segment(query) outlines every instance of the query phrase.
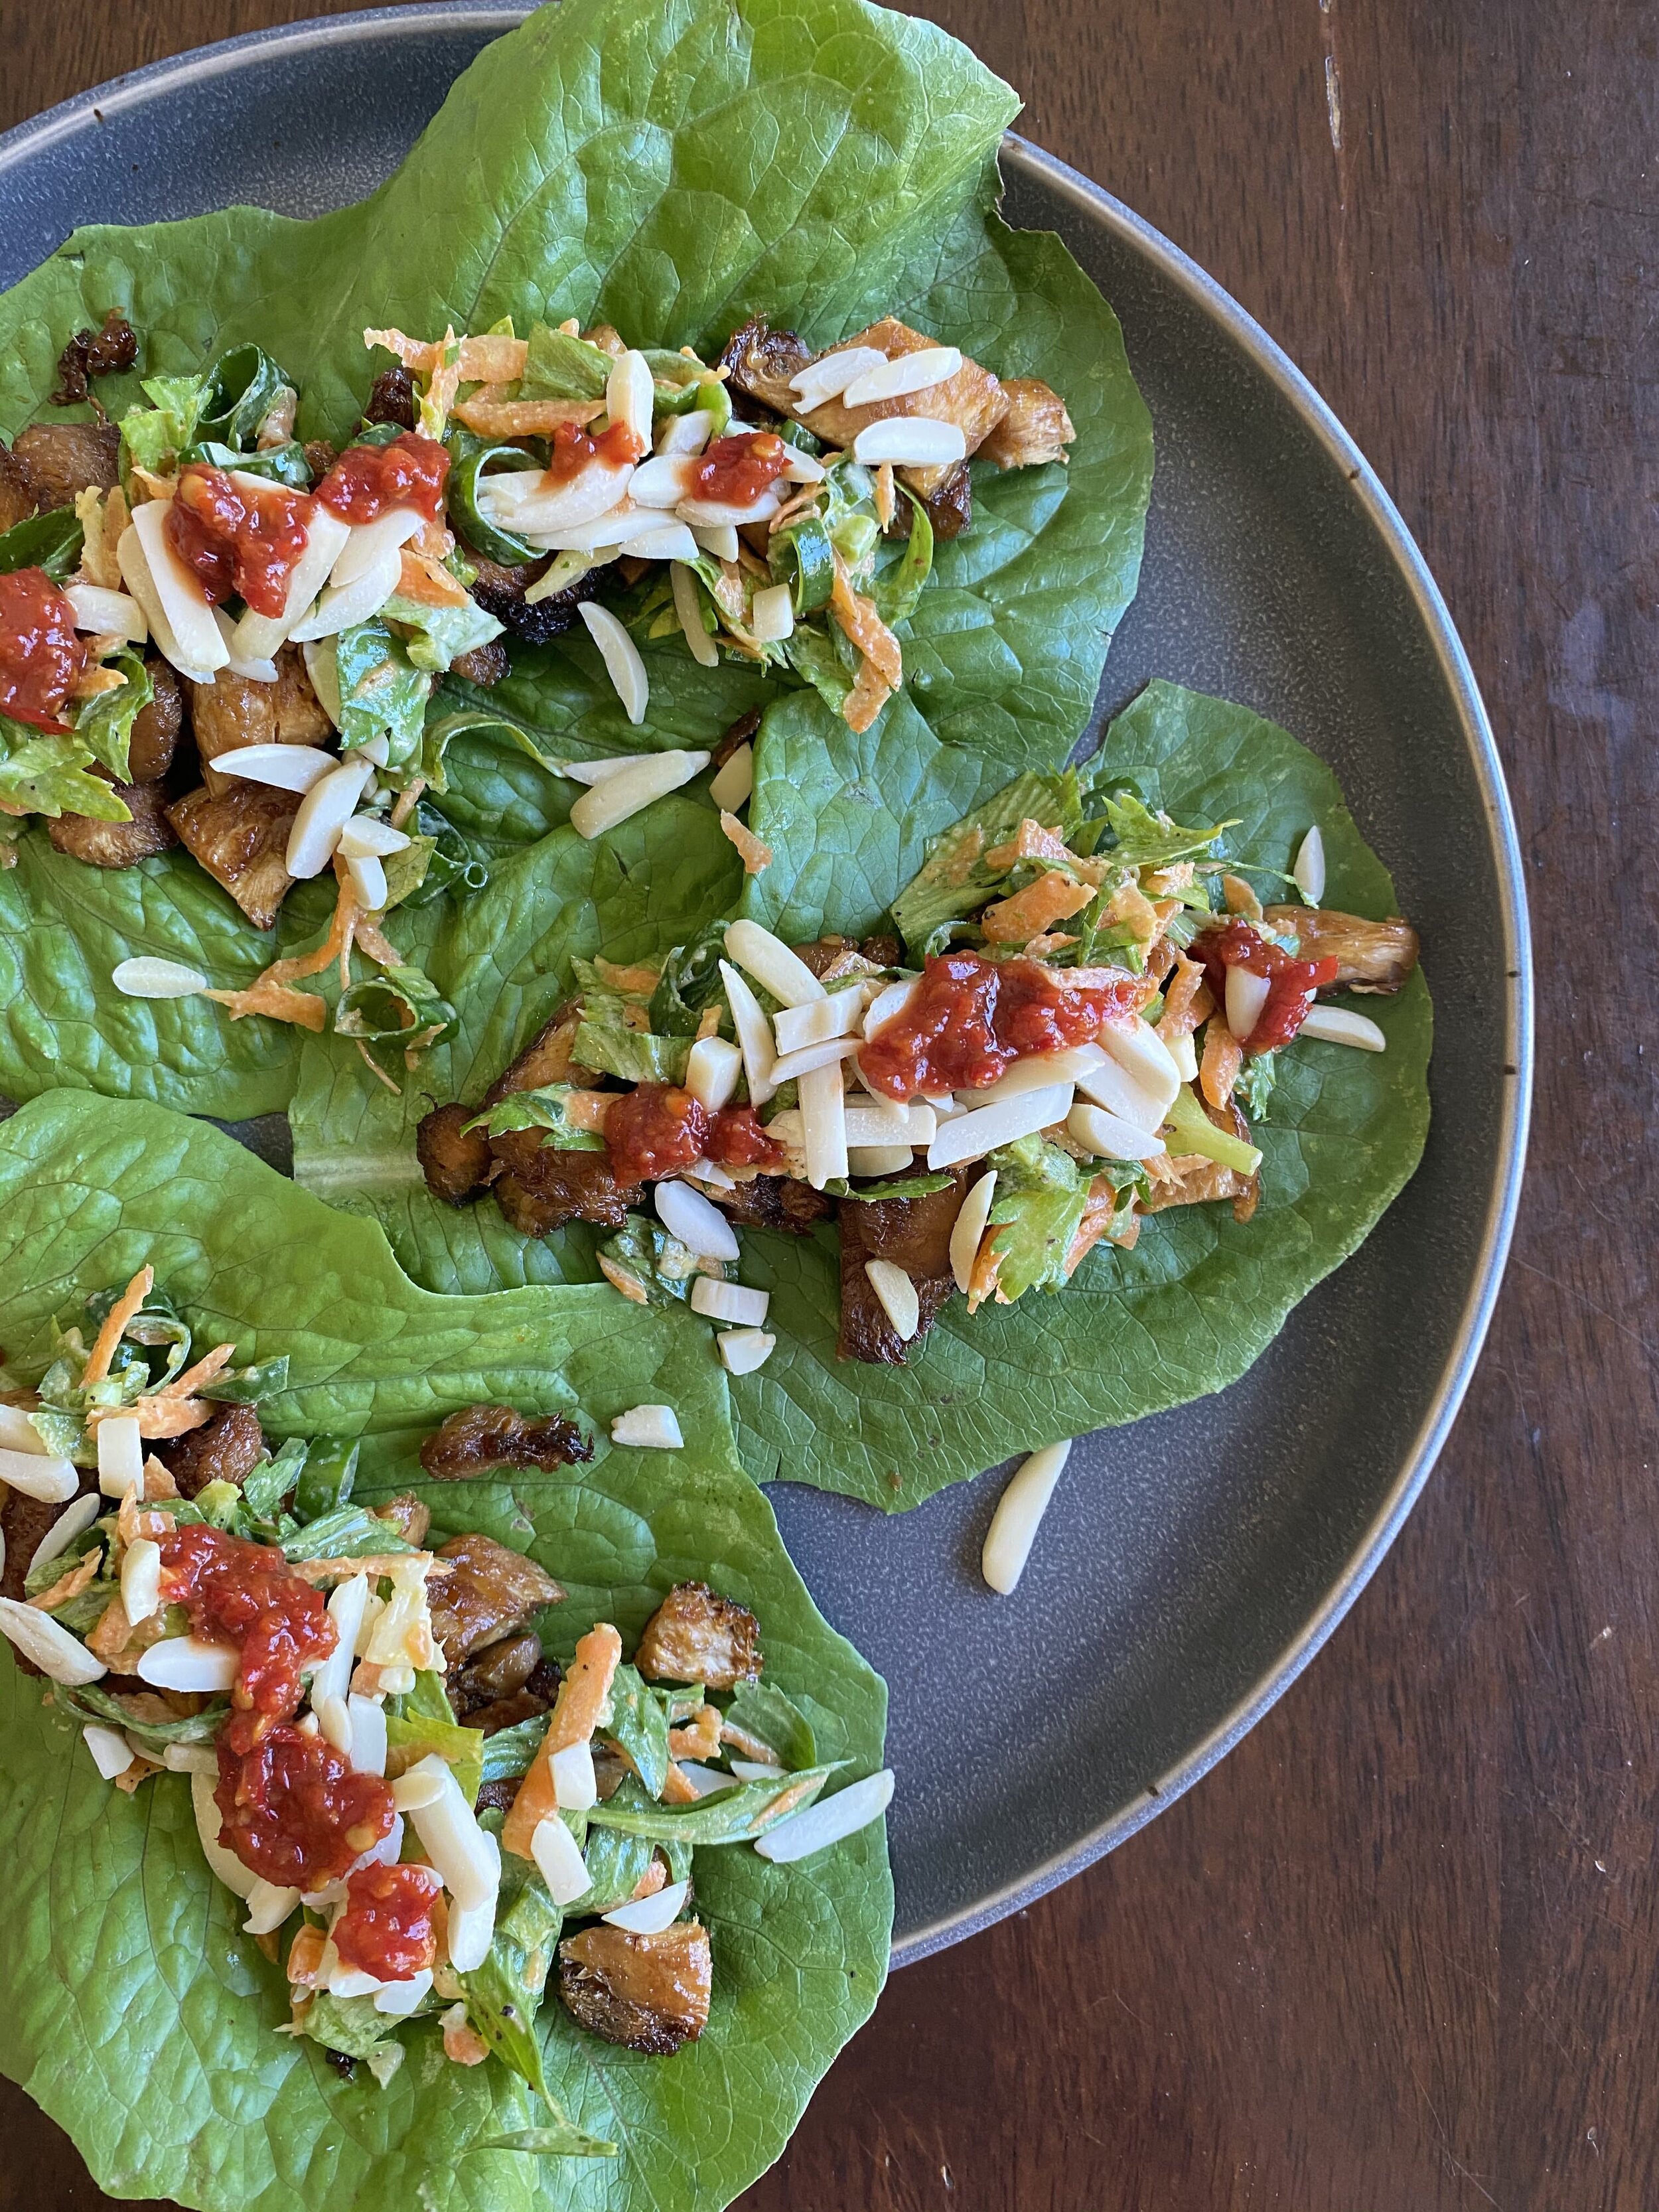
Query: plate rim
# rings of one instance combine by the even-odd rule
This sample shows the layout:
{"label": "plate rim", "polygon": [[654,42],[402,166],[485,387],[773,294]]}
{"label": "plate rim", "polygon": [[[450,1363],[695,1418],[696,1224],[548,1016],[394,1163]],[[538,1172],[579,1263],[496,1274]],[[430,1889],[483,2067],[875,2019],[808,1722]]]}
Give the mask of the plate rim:
{"label": "plate rim", "polygon": [[[1211,275],[1166,236],[1085,174],[1012,131],[1001,149],[1005,169],[1035,179],[1133,254],[1218,331],[1322,447],[1406,591],[1453,708],[1481,799],[1495,873],[1506,962],[1503,1000],[1506,1056],[1492,1186],[1471,1285],[1433,1395],[1390,1487],[1302,1630],[1262,1668],[1252,1686],[1204,1736],[1114,1814],[1013,1881],[896,1940],[891,1966],[909,1965],[1026,1907],[1121,1844],[1194,1785],[1265,1715],[1317,1655],[1369,1583],[1426,1483],[1462,1401],[1486,1339],[1508,1257],[1525,1169],[1534,1069],[1534,975],[1522,854],[1504,769],[1474,669],[1429,566],[1374,468],[1326,401],[1279,343]],[[232,72],[261,54],[343,45],[398,31],[510,30],[534,9],[526,0],[416,0],[416,4],[369,9],[271,26],[166,57],[75,94],[0,135],[0,173],[170,86]]]}

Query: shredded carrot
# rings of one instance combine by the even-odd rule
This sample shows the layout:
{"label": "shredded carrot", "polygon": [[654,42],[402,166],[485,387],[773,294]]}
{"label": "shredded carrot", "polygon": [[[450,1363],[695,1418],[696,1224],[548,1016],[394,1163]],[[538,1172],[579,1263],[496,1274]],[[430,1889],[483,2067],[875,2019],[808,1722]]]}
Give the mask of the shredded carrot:
{"label": "shredded carrot", "polygon": [[453,2063],[469,2067],[483,2063],[489,2057],[489,2046],[464,2017],[458,2021],[448,2012],[442,2015],[442,2041],[446,2057]]}
{"label": "shredded carrot", "polygon": [[[70,696],[77,699],[85,699],[124,688],[126,679],[122,671],[93,664],[90,658],[88,664],[72,686]],[[113,644],[123,641],[116,639],[94,638],[90,641],[90,648],[112,649]]]}
{"label": "shredded carrot", "polygon": [[362,914],[349,875],[341,868],[335,909],[325,943],[310,953],[279,959],[263,971],[252,985],[236,991],[212,990],[204,994],[225,1006],[235,1019],[254,1012],[296,1024],[320,1034],[325,1027],[326,1003],[312,994],[295,992],[287,987],[295,981],[321,972],[337,958],[343,968],[343,982],[349,980],[349,954]]}
{"label": "shredded carrot", "polygon": [[818,484],[810,484],[801,488],[773,514],[769,524],[769,536],[772,536],[816,507],[821,488]]}
{"label": "shredded carrot", "polygon": [[598,1262],[602,1273],[616,1289],[626,1298],[642,1306],[648,1304],[647,1294],[636,1279],[628,1273],[617,1264],[601,1253],[598,1257]]}
{"label": "shredded carrot", "polygon": [[27,1606],[49,1613],[58,1605],[79,1594],[96,1577],[102,1557],[101,1550],[95,1547],[80,1559],[52,1585],[26,1601]]}
{"label": "shredded carrot", "polygon": [[136,1492],[127,1492],[122,1498],[118,1513],[118,1533],[123,1545],[129,1546],[141,1538],[155,1540],[175,1527],[174,1516],[164,1511],[148,1512],[141,1510]]}
{"label": "shredded carrot", "polygon": [[896,512],[896,496],[895,488],[893,465],[890,462],[883,462],[878,468],[875,483],[875,503],[878,522],[884,532],[891,522]]}
{"label": "shredded carrot", "polygon": [[439,562],[405,547],[402,552],[398,594],[419,605],[440,608],[465,606],[469,596],[456,577]]}
{"label": "shredded carrot", "polygon": [[598,956],[593,963],[595,970],[604,982],[615,990],[626,993],[647,994],[653,991],[659,979],[660,970],[659,967],[643,963],[621,964]]}
{"label": "shredded carrot", "polygon": [[146,1501],[178,1498],[179,1494],[176,1482],[170,1470],[153,1455],[146,1455],[142,1473],[143,1476],[143,1494]]}
{"label": "shredded carrot", "polygon": [[94,1341],[81,1380],[81,1387],[87,1390],[106,1380],[115,1352],[127,1326],[140,1311],[154,1285],[154,1270],[147,1265],[135,1275],[106,1318]]}
{"label": "shredded carrot", "polygon": [[1260,921],[1264,915],[1261,902],[1250,884],[1242,878],[1231,873],[1224,873],[1221,878],[1223,894],[1229,912],[1240,915],[1254,921]]}
{"label": "shredded carrot", "polygon": [[322,1929],[307,1923],[297,1932],[289,1950],[286,1971],[289,1984],[301,1987],[314,1987],[322,1960],[324,1940]]}
{"label": "shredded carrot", "polygon": [[224,1343],[215,1346],[203,1358],[152,1395],[158,1398],[187,1398],[222,1371],[234,1356],[234,1344]]}
{"label": "shredded carrot", "polygon": [[1007,872],[1020,860],[1035,858],[1044,858],[1067,864],[1074,863],[1076,857],[1058,834],[1034,818],[1023,817],[1013,838],[987,851],[984,857],[987,867],[995,872]]}
{"label": "shredded carrot", "polygon": [[501,1833],[502,1847],[521,1856],[531,1858],[532,1838],[542,1820],[558,1809],[551,1761],[556,1753],[590,1741],[609,1700],[612,1681],[622,1655],[621,1636],[613,1626],[600,1622],[578,1641],[573,1661],[560,1686],[548,1730],[507,1816]]}
{"label": "shredded carrot", "polygon": [[630,1901],[638,1901],[659,1893],[666,1884],[666,1869],[659,1855],[654,1852],[630,1894]]}
{"label": "shredded carrot", "polygon": [[968,1308],[970,1316],[995,1291],[1002,1255],[994,1249],[1000,1230],[991,1226],[982,1235],[969,1274]]}
{"label": "shredded carrot", "polygon": [[1064,1275],[1068,1280],[1090,1249],[1107,1233],[1117,1206],[1116,1190],[1106,1177],[1097,1177],[1091,1182],[1085,1210],[1064,1264]]}
{"label": "shredded carrot", "polygon": [[453,410],[455,420],[481,435],[506,438],[549,434],[565,423],[587,424],[605,413],[604,402],[540,400],[503,402],[480,401],[476,397],[459,404]]}
{"label": "shredded carrot", "polygon": [[769,1826],[775,1824],[797,1808],[805,1797],[811,1793],[816,1785],[811,1778],[804,1778],[793,1784],[784,1789],[772,1804],[766,1808],[763,1817],[764,1824]]}
{"label": "shredded carrot", "polygon": [[392,827],[401,830],[414,813],[425,786],[425,778],[416,777],[399,795],[393,806],[390,819]]}
{"label": "shredded carrot", "polygon": [[606,1116],[620,1093],[585,1090],[572,1090],[564,1100],[564,1118],[568,1127],[590,1133],[603,1133]]}
{"label": "shredded carrot", "polygon": [[839,627],[892,690],[897,689],[902,679],[902,652],[897,640],[882,620],[872,601],[854,591],[844,561],[836,552],[830,607]]}
{"label": "shredded carrot", "polygon": [[1205,1099],[1212,1105],[1221,1109],[1231,1103],[1233,1086],[1243,1066],[1243,1049],[1221,1021],[1212,1018],[1206,1030],[1204,1048],[1200,1067],[1200,1084]]}
{"label": "shredded carrot", "polygon": [[771,865],[774,854],[771,847],[760,839],[730,811],[721,810],[720,817],[720,828],[742,858],[745,872],[749,876],[757,875]]}
{"label": "shredded carrot", "polygon": [[1056,921],[1068,919],[1088,905],[1095,894],[1091,887],[1079,883],[1063,870],[1049,869],[1012,897],[992,903],[984,909],[979,920],[987,940],[994,943],[1023,945]]}
{"label": "shredded carrot", "polygon": [[413,1564],[423,1564],[427,1577],[445,1576],[454,1571],[454,1562],[437,1559],[428,1554],[404,1553],[397,1554],[315,1558],[292,1563],[292,1571],[301,1578],[313,1584],[350,1579],[357,1574],[367,1574],[371,1579],[407,1571]]}
{"label": "shredded carrot", "polygon": [[140,1437],[151,1441],[175,1438],[204,1425],[211,1417],[214,1407],[200,1399],[166,1399],[157,1396],[140,1399],[131,1410],[137,1415]]}
{"label": "shredded carrot", "polygon": [[321,1034],[326,1026],[326,1003],[313,994],[294,991],[263,977],[241,990],[210,989],[203,994],[226,1006],[234,1020],[258,1014]]}
{"label": "shredded carrot", "polygon": [[672,1759],[710,1759],[718,1753],[721,1739],[721,1717],[717,1708],[708,1705],[700,1707],[689,1725],[670,1729],[669,1748]]}
{"label": "shredded carrot", "polygon": [[1193,1002],[1206,976],[1203,968],[1178,951],[1175,956],[1174,973],[1166,984],[1164,1012],[1158,1024],[1158,1033],[1166,1046],[1174,1044],[1197,1027]]}
{"label": "shredded carrot", "polygon": [[861,663],[857,679],[842,708],[842,717],[850,731],[859,734],[869,729],[894,690],[881,676],[872,662],[866,659]]}
{"label": "shredded carrot", "polygon": [[671,1762],[667,1771],[662,1801],[665,1804],[683,1804],[695,1802],[698,1795],[696,1786],[678,1765]]}

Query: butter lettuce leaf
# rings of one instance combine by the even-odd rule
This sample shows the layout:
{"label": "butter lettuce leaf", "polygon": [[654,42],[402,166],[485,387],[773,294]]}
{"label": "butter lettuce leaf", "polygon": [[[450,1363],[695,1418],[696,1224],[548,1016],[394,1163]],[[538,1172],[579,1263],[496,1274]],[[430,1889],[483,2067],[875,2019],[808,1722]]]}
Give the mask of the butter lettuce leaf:
{"label": "butter lettuce leaf", "polygon": [[[583,2035],[554,1999],[536,2020],[548,2086],[572,2128],[620,2147],[617,2159],[547,2165],[489,2145],[550,2124],[550,2115],[501,2065],[443,2066],[433,2021],[404,2032],[409,2055],[382,2091],[364,2068],[344,2081],[316,2044],[274,2033],[289,2014],[282,1977],[239,1930],[242,1911],[203,1864],[185,1776],[167,1775],[129,1799],[100,1783],[78,1741],[78,1723],[19,1671],[0,1653],[0,1725],[8,1784],[0,1808],[10,1907],[0,1926],[0,2065],[68,2129],[103,2187],[228,2212],[402,2212],[406,2205],[532,2212],[552,2198],[580,2212],[692,2212],[728,2203],[777,2156],[816,2081],[876,2001],[885,1968],[892,1897],[880,1826],[794,1867],[773,1866],[741,1846],[697,1856],[697,1908],[713,1938],[716,1984],[708,2032],[671,2062],[653,2062]],[[40,1371],[53,1312],[151,1261],[192,1328],[234,1335],[242,1355],[289,1360],[287,1388],[260,1406],[267,1433],[360,1437],[355,1507],[414,1487],[433,1505],[435,1538],[472,1528],[536,1556],[568,1593],[548,1615],[550,1648],[562,1659],[596,1617],[615,1620],[629,1646],[674,1581],[705,1578],[760,1615],[771,1683],[807,1715],[822,1757],[864,1772],[880,1764],[886,1700],[879,1680],[821,1619],[785,1555],[768,1504],[737,1462],[722,1373],[702,1327],[678,1308],[641,1315],[601,1287],[435,1297],[406,1280],[375,1226],[321,1205],[214,1129],[149,1106],[64,1091],[35,1101],[0,1128],[0,1330],[6,1386]],[[417,1445],[447,1412],[485,1397],[540,1413],[578,1403],[600,1441],[592,1465],[445,1486],[423,1479]],[[643,1400],[674,1404],[687,1440],[665,1481],[663,1455],[611,1447],[610,1419]]]}

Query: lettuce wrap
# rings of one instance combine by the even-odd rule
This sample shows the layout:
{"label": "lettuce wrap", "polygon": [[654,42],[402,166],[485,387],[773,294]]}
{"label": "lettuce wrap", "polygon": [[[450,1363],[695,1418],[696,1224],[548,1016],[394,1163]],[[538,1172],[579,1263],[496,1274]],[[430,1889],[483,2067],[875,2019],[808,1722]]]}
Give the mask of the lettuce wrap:
{"label": "lettuce wrap", "polygon": [[[240,1910],[203,1863],[185,1774],[156,1775],[131,1797],[110,1792],[76,1740],[78,1726],[7,1653],[0,1657],[0,1743],[11,1900],[0,1949],[7,2002],[0,2064],[69,2130],[105,2190],[216,2208],[353,2205],[691,2207],[726,2203],[779,2154],[817,2080],[874,2003],[884,1974],[893,1899],[879,1825],[796,1865],[769,1864],[744,1845],[697,1855],[697,1901],[718,1960],[709,2027],[672,2061],[647,2058],[584,2036],[553,2002],[538,2018],[548,2087],[570,2130],[616,2146],[616,2156],[562,2156],[564,2126],[495,2059],[463,2070],[416,2044],[383,2089],[363,2066],[347,2081],[317,2041],[275,2033],[288,2013],[283,1975],[240,1930]],[[0,1336],[9,1353],[3,1387],[37,1378],[51,1355],[51,1317],[150,1263],[204,1342],[230,1340],[280,1386],[260,1401],[266,1433],[360,1439],[356,1506],[412,1489],[431,1502],[438,1529],[479,1529],[556,1569],[567,1597],[545,1618],[561,1659],[594,1618],[615,1620],[629,1645],[672,1583],[708,1577],[762,1619],[769,1682],[804,1714],[820,1757],[859,1775],[879,1765],[886,1697],[878,1679],[822,1620],[784,1554],[766,1502],[737,1463],[721,1377],[698,1328],[678,1312],[625,1316],[608,1289],[441,1299],[409,1284],[374,1227],[322,1206],[215,1130],[149,1106],[64,1092],[33,1103],[0,1130]],[[590,1465],[428,1484],[415,1452],[437,1420],[482,1398],[588,1417],[599,1443]],[[685,1443],[673,1456],[608,1445],[611,1419],[643,1400],[675,1407]]]}
{"label": "lettuce wrap", "polygon": [[[1136,586],[1152,468],[1151,430],[1113,314],[1055,238],[1012,233],[995,215],[997,145],[1018,103],[963,47],[932,27],[851,0],[796,10],[769,0],[593,0],[541,12],[479,57],[397,174],[365,204],[305,224],[248,208],[130,229],[88,226],[0,301],[0,432],[10,437],[44,407],[65,339],[118,308],[142,336],[144,378],[190,375],[229,347],[258,344],[281,363],[303,397],[296,435],[340,438],[356,418],[367,379],[364,327],[486,331],[499,318],[611,323],[637,346],[713,346],[755,313],[823,345],[892,312],[976,355],[1003,376],[1041,374],[1065,392],[1077,433],[1069,465],[975,470],[975,526],[939,556],[912,617],[896,625],[909,672],[908,743],[998,776],[1064,755],[1089,715],[1107,643]],[[295,1096],[301,1046],[295,1031],[262,1018],[234,1022],[207,1000],[124,1000],[107,980],[120,961],[145,955],[172,959],[232,987],[252,981],[274,948],[185,857],[169,853],[106,876],[66,859],[32,828],[0,883],[0,1090],[17,1098],[67,1083],[231,1119],[285,1108]],[[514,674],[488,694],[444,685],[431,719],[449,724],[446,811],[462,831],[495,850],[542,836],[564,820],[580,788],[542,762],[712,744],[733,720],[781,693],[780,681],[735,663],[698,668],[678,636],[641,643],[652,691],[647,724],[633,731],[584,631],[515,656]],[[140,398],[137,371],[104,378],[100,393],[113,416]],[[277,951],[304,939],[313,918],[297,898],[283,909]]]}
{"label": "lettuce wrap", "polygon": [[[1293,1305],[1357,1247],[1415,1169],[1427,1131],[1431,1006],[1420,971],[1394,997],[1358,1001],[1387,1035],[1381,1054],[1305,1041],[1275,1056],[1278,1081],[1252,1125],[1263,1157],[1260,1209],[1243,1224],[1221,1204],[1159,1213],[1132,1252],[1097,1247],[1063,1287],[969,1315],[955,1300],[907,1367],[853,1366],[837,1358],[837,1233],[827,1224],[808,1238],[745,1230],[743,1279],[769,1291],[777,1347],[761,1370],[732,1381],[739,1452],[757,1480],[803,1480],[898,1510],[1018,1451],[1178,1405],[1237,1380],[1271,1340]],[[744,913],[792,939],[873,930],[921,863],[925,843],[1003,782],[1002,772],[900,744],[889,719],[862,739],[840,733],[820,702],[797,699],[772,708],[762,731],[751,821],[775,852],[772,867],[748,879],[706,810],[678,798],[627,824],[599,849],[559,829],[501,866],[489,889],[451,921],[434,918],[421,957],[460,1011],[458,1036],[428,1057],[416,1096],[400,1100],[361,1080],[337,1040],[307,1039],[293,1107],[295,1175],[332,1202],[376,1214],[410,1274],[435,1289],[473,1292],[499,1282],[598,1280],[598,1231],[576,1224],[544,1241],[515,1236],[491,1203],[453,1208],[428,1195],[414,1152],[415,1126],[434,1099],[477,1096],[570,993],[575,961],[646,959],[720,916]],[[1272,897],[1310,824],[1323,832],[1328,905],[1379,920],[1397,911],[1392,879],[1361,837],[1328,769],[1280,728],[1242,707],[1156,683],[1109,726],[1099,760],[1103,780],[1121,775],[1179,822],[1231,822],[1226,847]]]}

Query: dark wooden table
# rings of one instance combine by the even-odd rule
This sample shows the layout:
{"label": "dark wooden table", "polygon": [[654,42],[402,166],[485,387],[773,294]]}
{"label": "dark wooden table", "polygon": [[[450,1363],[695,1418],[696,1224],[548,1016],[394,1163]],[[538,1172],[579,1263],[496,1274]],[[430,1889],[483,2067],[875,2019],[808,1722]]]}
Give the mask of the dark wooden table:
{"label": "dark wooden table", "polygon": [[[1401,1540],[1322,1659],[1220,1769],[1119,1853],[1026,1914],[896,1978],[874,2021],[832,2073],[781,2164],[746,2203],[758,2212],[1220,2212],[1271,2206],[1305,2212],[1649,2212],[1659,2201],[1659,2087],[1653,2064],[1659,1682],[1653,1651],[1656,1159],[1643,1134],[1654,1099],[1656,775],[1659,674],[1651,503],[1659,491],[1659,393],[1652,342],[1659,245],[1658,18],[1638,0],[935,0],[931,11],[1024,92],[1026,132],[1115,191],[1198,258],[1289,349],[1376,464],[1445,590],[1482,682],[1515,794],[1542,962],[1539,1079],[1530,1187],[1497,1324],[1456,1433]],[[318,0],[0,0],[0,125],[144,60],[262,24],[322,11]],[[15,2091],[4,2090],[0,2205],[13,2212],[103,2203]]]}

